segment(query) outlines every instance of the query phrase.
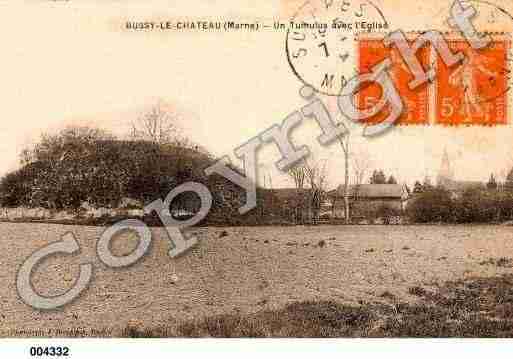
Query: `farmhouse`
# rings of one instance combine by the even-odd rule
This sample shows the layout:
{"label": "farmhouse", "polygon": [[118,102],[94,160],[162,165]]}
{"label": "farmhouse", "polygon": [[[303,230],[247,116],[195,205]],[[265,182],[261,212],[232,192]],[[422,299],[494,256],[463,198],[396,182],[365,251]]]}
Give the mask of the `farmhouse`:
{"label": "farmhouse", "polygon": [[[383,209],[396,212],[401,212],[405,209],[409,195],[405,185],[395,184],[363,184],[359,185],[353,185],[349,186],[349,195],[350,213],[352,217],[367,217]],[[332,206],[332,216],[336,218],[344,218],[344,186],[340,185],[336,190],[330,191],[328,195]]]}

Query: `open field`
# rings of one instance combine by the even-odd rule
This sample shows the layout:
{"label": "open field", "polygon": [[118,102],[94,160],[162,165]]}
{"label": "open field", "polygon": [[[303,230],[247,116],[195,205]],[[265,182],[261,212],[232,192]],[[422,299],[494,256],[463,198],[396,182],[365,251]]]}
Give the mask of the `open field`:
{"label": "open field", "polygon": [[[169,245],[163,228],[153,228],[154,240],[148,254],[136,264],[126,269],[110,269],[101,263],[95,253],[96,240],[105,228],[40,224],[0,223],[0,288],[0,336],[11,336],[22,330],[29,336],[39,329],[51,336],[58,334],[51,329],[75,331],[85,335],[95,335],[94,328],[102,335],[121,335],[126,327],[156,328],[217,315],[243,315],[281,310],[290,304],[305,301],[327,302],[329,308],[338,305],[387,304],[397,309],[397,303],[416,303],[425,293],[434,291],[448,281],[471,280],[476,277],[491,277],[513,273],[513,229],[506,226],[327,226],[199,228],[191,230],[201,238],[200,244],[181,257],[171,259],[166,255]],[[94,265],[94,277],[90,286],[77,300],[60,310],[45,312],[36,311],[21,302],[16,293],[15,278],[18,267],[34,250],[56,240],[67,231],[74,232],[83,252],[76,256],[57,256],[44,262],[33,277],[35,287],[42,295],[62,294],[78,274],[78,264],[90,262]],[[115,253],[127,253],[134,244],[133,240],[120,240],[113,244]],[[199,334],[191,330],[191,335]]]}

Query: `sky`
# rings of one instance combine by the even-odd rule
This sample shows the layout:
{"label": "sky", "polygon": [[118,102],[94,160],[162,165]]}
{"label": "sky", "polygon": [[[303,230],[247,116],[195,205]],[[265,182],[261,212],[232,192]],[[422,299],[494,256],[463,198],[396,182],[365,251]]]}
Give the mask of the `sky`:
{"label": "sky", "polygon": [[[234,149],[306,104],[298,93],[301,83],[289,66],[285,52],[285,33],[269,31],[249,32],[137,32],[123,29],[126,21],[157,21],[234,19],[240,21],[287,19],[301,6],[302,1],[176,1],[28,1],[15,4],[0,1],[0,34],[3,47],[0,69],[0,152],[0,175],[17,168],[19,152],[46,131],[52,132],[71,124],[100,126],[121,136],[128,131],[130,123],[153,104],[161,101],[180,110],[183,133],[218,156],[230,155],[235,162]],[[381,168],[401,181],[410,184],[427,176],[436,177],[444,149],[448,152],[457,179],[487,181],[493,171],[500,180],[513,164],[513,128],[508,125],[497,127],[467,127],[417,126],[401,127],[372,140],[362,138],[356,129],[351,137],[352,151],[369,153],[374,168]],[[424,5],[402,0],[375,1],[394,28],[409,31],[443,27],[447,2],[435,0]],[[309,145],[315,161],[328,161],[330,188],[343,182],[344,170],[343,152],[337,142],[324,148],[315,141],[320,131],[313,121],[305,121],[292,134],[293,142]],[[281,187],[292,185],[291,179],[273,167],[278,155],[277,147],[267,144],[259,154],[260,178],[266,177],[266,186]],[[487,30],[511,30],[511,21],[499,16],[496,23],[486,22]],[[508,116],[511,120],[511,95],[507,93]]]}

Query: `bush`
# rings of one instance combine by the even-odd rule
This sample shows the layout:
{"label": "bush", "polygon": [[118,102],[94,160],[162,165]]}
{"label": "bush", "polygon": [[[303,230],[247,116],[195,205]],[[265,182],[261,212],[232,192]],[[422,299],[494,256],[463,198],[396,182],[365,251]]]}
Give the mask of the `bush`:
{"label": "bush", "polygon": [[375,218],[382,218],[385,224],[389,224],[392,217],[399,216],[402,214],[400,210],[391,207],[386,205],[381,205],[383,206],[378,207],[375,214]]}
{"label": "bush", "polygon": [[291,303],[282,308],[262,309],[252,314],[225,314],[183,322],[171,318],[172,325],[164,327],[145,328],[140,325],[128,325],[121,334],[127,337],[280,337],[434,337],[513,337],[513,275],[507,274],[502,276],[466,279],[465,281],[447,282],[429,291],[421,287],[410,287],[409,294],[416,296],[415,302],[402,302],[392,294],[384,292],[381,297],[390,299],[390,303],[367,303],[361,302],[359,306],[348,305],[332,301],[315,300]]}
{"label": "bush", "polygon": [[419,194],[416,194],[414,198],[409,203],[406,211],[408,216],[411,221],[419,223],[442,222],[451,221],[453,210],[453,203],[449,192],[442,188],[434,188]]}
{"label": "bush", "polygon": [[434,188],[430,190],[416,195],[410,202],[407,208],[407,213],[410,220],[419,223],[439,222],[452,223],[483,223],[500,222],[510,220],[513,214],[513,195],[509,192],[503,192],[478,188],[469,189],[460,194],[454,195],[442,188]]}

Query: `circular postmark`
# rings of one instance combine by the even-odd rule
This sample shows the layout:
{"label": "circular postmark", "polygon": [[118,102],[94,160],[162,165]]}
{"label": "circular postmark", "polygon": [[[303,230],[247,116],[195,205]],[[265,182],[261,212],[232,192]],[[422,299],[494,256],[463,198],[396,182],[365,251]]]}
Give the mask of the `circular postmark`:
{"label": "circular postmark", "polygon": [[293,72],[302,83],[313,88],[319,93],[330,96],[338,96],[347,81],[355,75],[356,60],[355,36],[360,33],[388,31],[390,27],[381,10],[369,0],[307,0],[298,10],[290,21],[286,37],[286,53],[288,62]]}

